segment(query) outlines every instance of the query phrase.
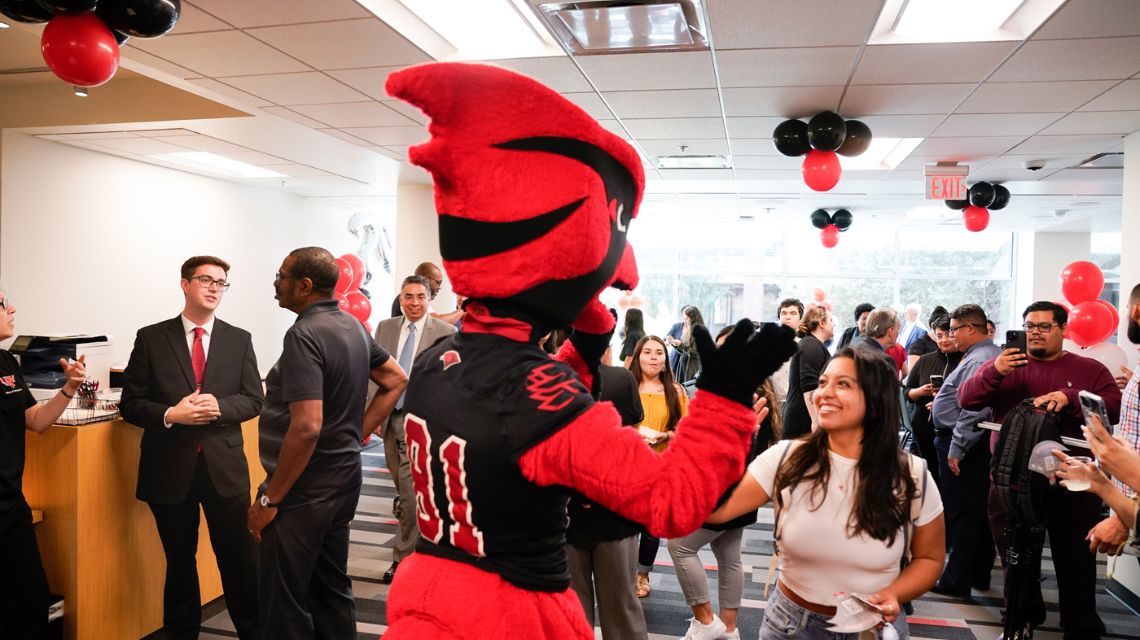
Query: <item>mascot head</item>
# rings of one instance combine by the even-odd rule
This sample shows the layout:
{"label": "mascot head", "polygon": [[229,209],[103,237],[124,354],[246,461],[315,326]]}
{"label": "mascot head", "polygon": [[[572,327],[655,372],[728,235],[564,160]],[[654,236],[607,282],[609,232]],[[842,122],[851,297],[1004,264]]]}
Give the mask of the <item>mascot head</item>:
{"label": "mascot head", "polygon": [[642,162],[633,148],[558,93],[528,77],[500,67],[465,63],[431,63],[402,70],[390,75],[385,88],[393,96],[415,105],[429,117],[430,140],[409,150],[410,161],[433,174],[442,258],[454,291],[481,303],[497,316],[518,317],[545,329],[569,325],[607,285],[629,290],[637,285],[637,268],[625,235],[640,203],[644,185]]}

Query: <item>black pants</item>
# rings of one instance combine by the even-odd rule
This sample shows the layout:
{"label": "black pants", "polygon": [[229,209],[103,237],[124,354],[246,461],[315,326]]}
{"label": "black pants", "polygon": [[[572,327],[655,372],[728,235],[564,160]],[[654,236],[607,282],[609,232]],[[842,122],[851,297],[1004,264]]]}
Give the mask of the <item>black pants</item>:
{"label": "black pants", "polygon": [[35,640],[47,637],[47,626],[49,591],[29,511],[27,517],[0,534],[0,638],[17,638]]}
{"label": "black pants", "polygon": [[910,426],[917,446],[919,455],[927,461],[927,467],[936,483],[939,482],[941,467],[945,465],[945,456],[940,454],[934,443],[934,431],[929,421],[914,420]]}
{"label": "black pants", "polygon": [[[1054,491],[1047,528],[1050,548],[1058,585],[1060,622],[1065,640],[1086,640],[1100,638],[1106,631],[1104,624],[1096,611],[1096,556],[1089,549],[1089,542],[1084,538],[1092,528],[1102,520],[1100,499],[1094,494],[1083,492],[1072,492],[1062,488]],[[994,537],[1004,562],[1007,542],[1005,536],[1006,520],[995,490],[991,490],[989,504],[989,517]]]}
{"label": "black pants", "polygon": [[644,531],[640,535],[640,539],[638,549],[638,571],[647,572],[651,572],[656,560],[660,542],[659,538],[655,537]]}
{"label": "black pants", "polygon": [[946,520],[949,557],[938,584],[943,588],[954,591],[968,592],[972,586],[988,587],[995,557],[995,548],[987,515],[987,505],[990,482],[990,453],[987,442],[984,438],[973,446],[959,463],[960,474],[956,476],[950,472],[947,462],[951,441],[951,436],[939,435],[933,440],[939,452],[939,477]]}
{"label": "black pants", "polygon": [[160,505],[149,503],[163,547],[167,562],[163,601],[164,605],[163,622],[166,637],[171,640],[197,639],[201,623],[201,598],[196,562],[200,516],[199,505],[205,513],[212,546],[217,560],[228,611],[240,638],[251,640],[257,636],[258,620],[257,579],[255,548],[247,527],[247,517],[250,501],[248,492],[232,497],[221,497],[216,492],[203,457],[199,454],[191,489],[186,499],[178,505]]}
{"label": "black pants", "polygon": [[261,636],[264,640],[336,640],[356,637],[355,607],[347,565],[349,549],[349,525],[355,514],[361,487],[357,486],[329,499],[279,510],[274,520],[263,530],[259,566],[262,617]]}

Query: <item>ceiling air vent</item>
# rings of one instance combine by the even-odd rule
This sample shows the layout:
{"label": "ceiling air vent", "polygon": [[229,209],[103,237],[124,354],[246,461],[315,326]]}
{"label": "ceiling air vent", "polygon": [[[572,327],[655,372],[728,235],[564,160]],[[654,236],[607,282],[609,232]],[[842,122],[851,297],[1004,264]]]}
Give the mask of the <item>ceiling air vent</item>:
{"label": "ceiling air vent", "polygon": [[667,51],[708,50],[708,45],[704,0],[591,0],[575,2],[550,2],[542,0],[527,0],[531,6],[570,53],[578,55]]}

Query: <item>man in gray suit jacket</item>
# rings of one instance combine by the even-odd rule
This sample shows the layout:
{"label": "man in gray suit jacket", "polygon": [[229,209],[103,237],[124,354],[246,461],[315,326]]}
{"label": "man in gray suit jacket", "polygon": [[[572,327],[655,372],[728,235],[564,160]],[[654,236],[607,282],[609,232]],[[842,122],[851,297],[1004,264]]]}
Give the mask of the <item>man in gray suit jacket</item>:
{"label": "man in gray suit jacket", "polygon": [[[399,297],[402,315],[379,322],[375,335],[376,341],[381,347],[394,356],[401,367],[410,376],[413,363],[419,355],[438,340],[456,331],[454,326],[431,316],[428,312],[432,295],[431,282],[423,276],[413,275],[404,279]],[[394,508],[398,522],[392,564],[380,580],[384,585],[390,583],[400,561],[413,552],[418,533],[415,506],[415,497],[405,439],[403,396],[397,402],[396,407],[382,429],[386,463],[398,491]]]}

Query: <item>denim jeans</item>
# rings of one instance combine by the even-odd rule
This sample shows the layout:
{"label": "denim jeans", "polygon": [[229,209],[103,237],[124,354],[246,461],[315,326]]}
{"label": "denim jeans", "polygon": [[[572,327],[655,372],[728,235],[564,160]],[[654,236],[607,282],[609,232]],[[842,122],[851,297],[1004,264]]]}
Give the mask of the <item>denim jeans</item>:
{"label": "denim jeans", "polygon": [[[803,608],[788,598],[777,585],[771,592],[764,615],[759,636],[759,640],[857,640],[859,634],[854,633],[844,634],[828,631],[829,617]],[[898,632],[899,640],[909,640],[909,632],[904,613],[900,613],[899,617],[893,625]]]}

